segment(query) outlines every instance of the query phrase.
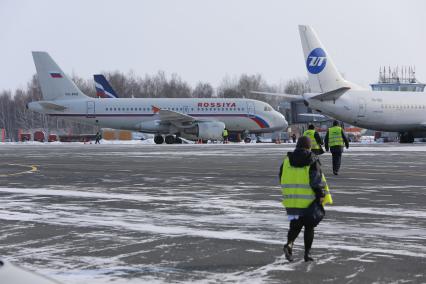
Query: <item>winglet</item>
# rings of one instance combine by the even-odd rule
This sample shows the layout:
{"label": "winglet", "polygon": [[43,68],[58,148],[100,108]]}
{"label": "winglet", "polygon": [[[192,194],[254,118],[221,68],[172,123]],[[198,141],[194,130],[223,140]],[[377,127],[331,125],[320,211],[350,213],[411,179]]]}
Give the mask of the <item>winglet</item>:
{"label": "winglet", "polygon": [[161,109],[155,106],[152,106],[152,109],[154,113],[158,113]]}

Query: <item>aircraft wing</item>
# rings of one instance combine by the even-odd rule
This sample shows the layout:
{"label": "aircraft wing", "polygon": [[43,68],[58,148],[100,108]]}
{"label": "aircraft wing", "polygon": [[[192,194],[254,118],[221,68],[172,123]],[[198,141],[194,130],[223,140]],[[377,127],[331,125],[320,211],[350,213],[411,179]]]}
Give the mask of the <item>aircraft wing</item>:
{"label": "aircraft wing", "polygon": [[260,92],[262,91],[250,91],[250,93],[257,94],[267,95],[272,96],[278,96],[285,99],[287,101],[295,102],[296,101],[302,101],[304,100],[302,96],[298,95],[282,93]]}
{"label": "aircraft wing", "polygon": [[163,122],[167,122],[175,124],[193,122],[197,120],[197,119],[189,115],[182,113],[174,111],[163,109],[153,106],[153,110],[158,114],[161,121]]}

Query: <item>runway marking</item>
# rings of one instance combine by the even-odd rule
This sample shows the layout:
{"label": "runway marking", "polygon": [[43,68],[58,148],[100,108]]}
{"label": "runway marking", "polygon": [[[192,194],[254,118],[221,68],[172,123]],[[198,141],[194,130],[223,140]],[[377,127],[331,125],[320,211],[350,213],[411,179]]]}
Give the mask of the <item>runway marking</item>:
{"label": "runway marking", "polygon": [[24,174],[29,173],[33,173],[37,171],[39,171],[38,170],[37,166],[33,165],[29,165],[15,164],[6,164],[9,166],[16,166],[25,167],[29,168],[29,170],[18,172],[7,174],[0,174],[0,177],[4,177],[15,176]]}

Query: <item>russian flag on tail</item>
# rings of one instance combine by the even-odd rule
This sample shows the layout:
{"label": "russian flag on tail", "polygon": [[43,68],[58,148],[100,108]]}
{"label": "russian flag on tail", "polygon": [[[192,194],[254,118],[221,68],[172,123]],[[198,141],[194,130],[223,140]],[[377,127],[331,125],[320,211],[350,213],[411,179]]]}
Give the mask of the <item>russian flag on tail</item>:
{"label": "russian flag on tail", "polygon": [[118,96],[111,86],[110,85],[104,76],[100,74],[95,74],[94,77],[96,91],[96,95],[99,97],[104,98],[118,98]]}
{"label": "russian flag on tail", "polygon": [[62,78],[63,77],[61,73],[59,72],[49,72],[52,78]]}

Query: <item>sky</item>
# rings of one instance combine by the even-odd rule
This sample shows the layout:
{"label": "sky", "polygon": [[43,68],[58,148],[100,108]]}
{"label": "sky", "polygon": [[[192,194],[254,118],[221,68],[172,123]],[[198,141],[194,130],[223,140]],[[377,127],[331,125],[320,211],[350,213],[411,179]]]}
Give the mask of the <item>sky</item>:
{"label": "sky", "polygon": [[297,25],[302,24],[312,25],[337,67],[346,79],[365,86],[378,80],[379,66],[416,66],[417,79],[426,83],[426,1],[420,0],[354,0],[301,0],[295,1],[273,0],[103,0],[0,0],[0,90],[24,88],[35,72],[31,51],[47,51],[66,73],[89,79],[96,73],[108,71],[133,72],[139,76],[152,75],[163,69],[168,75],[175,73],[194,87],[199,82],[209,82],[216,88],[226,75],[232,77],[244,74],[260,74],[271,84],[278,84],[291,79],[307,77]]}

